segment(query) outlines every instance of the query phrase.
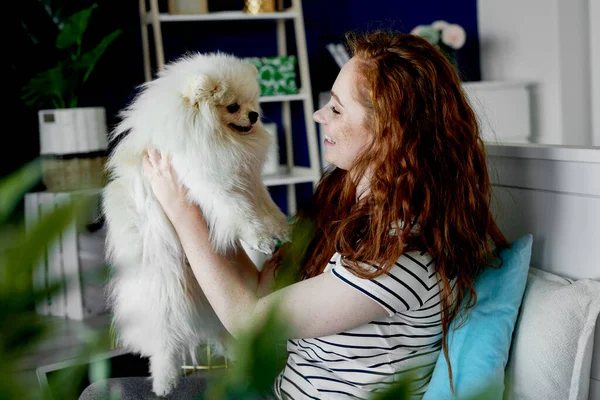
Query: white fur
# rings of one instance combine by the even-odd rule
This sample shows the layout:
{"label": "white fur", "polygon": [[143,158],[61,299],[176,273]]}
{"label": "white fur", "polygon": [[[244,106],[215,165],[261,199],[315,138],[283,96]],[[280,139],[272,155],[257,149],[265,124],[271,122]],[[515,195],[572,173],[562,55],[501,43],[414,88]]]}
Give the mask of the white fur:
{"label": "white fur", "polygon": [[[157,395],[167,395],[177,383],[181,364],[191,352],[193,362],[198,344],[218,342],[224,330],[194,278],[176,233],[153,194],[142,168],[142,158],[149,147],[154,147],[164,156],[171,156],[173,168],[188,190],[189,198],[200,206],[210,229],[212,243],[215,251],[226,252],[240,239],[252,248],[267,253],[272,252],[275,238],[287,241],[288,227],[285,217],[273,202],[260,176],[269,145],[269,136],[258,119],[249,133],[241,133],[230,127],[230,123],[245,127],[250,126],[249,112],[260,112],[258,100],[259,90],[254,67],[232,56],[217,53],[188,55],[167,66],[154,81],[144,84],[132,104],[121,113],[122,120],[112,133],[112,139],[121,139],[107,161],[111,179],[103,194],[103,209],[108,227],[107,250],[113,269],[108,292],[121,346],[150,358],[153,390]],[[239,104],[239,111],[233,114],[225,108],[232,104]]]}

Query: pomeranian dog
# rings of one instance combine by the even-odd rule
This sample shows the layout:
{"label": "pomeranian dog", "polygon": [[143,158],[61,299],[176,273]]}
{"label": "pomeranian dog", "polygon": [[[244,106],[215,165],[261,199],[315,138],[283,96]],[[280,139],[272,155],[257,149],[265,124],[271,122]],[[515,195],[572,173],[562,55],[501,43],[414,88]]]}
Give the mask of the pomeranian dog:
{"label": "pomeranian dog", "polygon": [[190,357],[194,364],[198,344],[217,342],[225,331],[201,290],[191,270],[177,235],[154,195],[142,167],[143,156],[151,146],[171,159],[172,167],[188,194],[190,200],[199,205],[210,230],[210,237],[215,251],[224,252],[232,248],[241,240],[250,248],[269,254],[274,250],[275,239],[288,241],[288,224],[285,216],[272,200],[261,179],[261,173],[268,151],[270,137],[260,121],[259,92],[256,67],[236,57],[220,53],[187,55],[166,66],[153,81],[143,84],[132,103],[120,113],[120,122],[111,134],[111,140],[119,139],[106,164],[111,179],[103,191],[102,207],[107,227],[107,256],[113,272],[108,284],[108,299],[120,347],[149,358],[153,390],[159,396],[167,395],[178,383],[181,365]]}

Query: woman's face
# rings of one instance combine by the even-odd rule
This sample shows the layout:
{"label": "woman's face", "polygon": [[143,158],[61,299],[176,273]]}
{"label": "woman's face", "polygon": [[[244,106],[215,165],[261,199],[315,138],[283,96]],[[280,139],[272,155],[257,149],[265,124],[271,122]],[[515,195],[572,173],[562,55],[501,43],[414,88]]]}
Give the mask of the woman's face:
{"label": "woman's face", "polygon": [[316,111],[313,116],[314,120],[322,125],[325,136],[324,144],[325,152],[324,156],[327,161],[341,169],[348,170],[366,145],[372,140],[373,135],[371,129],[367,126],[365,109],[354,97],[355,87],[358,83],[356,65],[356,59],[352,58],[342,68],[331,90],[331,100],[322,108]]}

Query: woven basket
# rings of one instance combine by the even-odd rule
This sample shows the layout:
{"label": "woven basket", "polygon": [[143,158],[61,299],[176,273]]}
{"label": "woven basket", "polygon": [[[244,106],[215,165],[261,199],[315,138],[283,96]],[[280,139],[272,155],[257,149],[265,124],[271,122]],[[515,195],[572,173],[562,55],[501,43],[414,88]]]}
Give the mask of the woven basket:
{"label": "woven basket", "polygon": [[101,188],[107,184],[107,176],[104,168],[107,158],[105,155],[98,156],[63,158],[48,156],[42,157],[41,163],[43,182],[49,192],[61,192],[85,189]]}

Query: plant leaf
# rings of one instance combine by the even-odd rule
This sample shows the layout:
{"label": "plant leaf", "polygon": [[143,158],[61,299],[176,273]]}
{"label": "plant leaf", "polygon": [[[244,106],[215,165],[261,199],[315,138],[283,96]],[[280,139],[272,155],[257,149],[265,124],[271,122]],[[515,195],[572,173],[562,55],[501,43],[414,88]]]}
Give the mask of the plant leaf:
{"label": "plant leaf", "polygon": [[76,13],[66,18],[62,29],[57,37],[56,44],[57,48],[64,49],[71,47],[72,45],[80,43],[87,28],[89,19],[93,10],[97,7],[97,4],[93,4],[92,6]]}
{"label": "plant leaf", "polygon": [[400,400],[409,399],[412,397],[410,393],[410,380],[411,378],[407,376],[400,380],[396,382],[389,388],[385,390],[380,392],[376,392],[368,398],[371,400]]}
{"label": "plant leaf", "polygon": [[39,182],[41,175],[39,159],[36,159],[8,176],[0,180],[0,222],[6,221],[16,206],[21,200],[24,194],[37,183]]}
{"label": "plant leaf", "polygon": [[66,64],[62,63],[53,68],[35,75],[27,84],[23,86],[21,98],[27,105],[31,106],[37,104],[44,106],[49,104],[57,108],[63,108],[65,104],[64,97],[65,90],[68,85],[63,72]]}
{"label": "plant leaf", "polygon": [[[39,170],[36,159],[4,179],[0,180],[0,210],[4,218],[0,224],[0,399],[52,399],[48,392],[40,393],[39,386],[31,383],[28,376],[21,374],[24,363],[30,362],[33,354],[44,350],[46,346],[36,347],[56,329],[57,318],[37,315],[35,311],[36,304],[62,288],[70,279],[79,279],[79,276],[66,276],[65,279],[49,280],[45,288],[32,287],[33,260],[44,254],[48,244],[55,240],[67,225],[74,220],[83,223],[88,218],[76,218],[85,215],[89,217],[96,196],[85,193],[70,196],[73,201],[69,204],[62,204],[44,216],[26,232],[22,224],[7,223],[7,218],[25,191],[39,179]],[[64,369],[50,376],[49,383],[56,395],[53,399],[67,399],[76,398],[80,390],[87,367],[84,363],[76,367]],[[69,334],[74,333],[88,344],[78,353],[90,359],[93,354],[99,354],[109,348],[108,331],[98,333],[81,331],[84,326],[69,325]],[[108,366],[95,363],[95,379],[107,379]],[[69,350],[78,351],[81,345]]]}
{"label": "plant leaf", "polygon": [[121,34],[122,30],[115,30],[110,34],[103,39],[94,49],[82,55],[80,59],[74,62],[73,67],[76,71],[83,72],[83,77],[82,81],[86,82],[88,78],[95,66],[98,60],[102,55],[110,44],[112,42]]}
{"label": "plant leaf", "polygon": [[2,268],[0,271],[0,290],[6,293],[10,293],[16,290],[22,290],[21,285],[24,281],[30,283],[29,278],[25,277],[31,273],[32,265],[36,262],[43,256],[48,244],[55,240],[65,227],[72,221],[73,215],[73,211],[69,205],[65,205],[56,209],[47,215],[43,216],[41,220],[25,235],[13,232],[13,240],[6,246],[0,259]]}
{"label": "plant leaf", "polygon": [[273,308],[268,313],[263,323],[259,326],[246,330],[239,335],[232,346],[234,357],[234,366],[225,373],[213,379],[206,395],[205,399],[223,399],[258,400],[265,397],[272,389],[275,379],[285,366],[287,357],[287,352],[285,348],[286,325],[277,309]]}

